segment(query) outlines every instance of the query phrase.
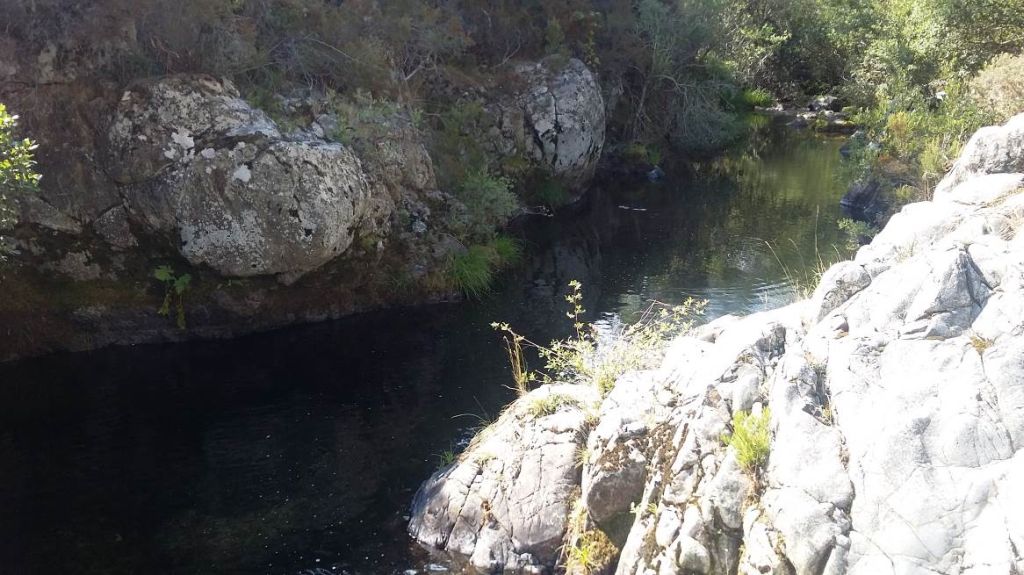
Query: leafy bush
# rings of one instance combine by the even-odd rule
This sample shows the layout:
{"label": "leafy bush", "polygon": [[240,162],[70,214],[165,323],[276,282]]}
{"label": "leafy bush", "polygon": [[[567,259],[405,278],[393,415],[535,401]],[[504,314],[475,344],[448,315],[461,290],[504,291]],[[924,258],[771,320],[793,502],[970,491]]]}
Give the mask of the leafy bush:
{"label": "leafy bush", "polygon": [[5,106],[0,102],[0,230],[8,228],[13,225],[15,216],[10,202],[18,195],[35,190],[41,177],[35,171],[35,161],[32,155],[37,146],[29,139],[17,139],[14,134],[17,124],[18,117],[8,113]]}
{"label": "leafy bush", "polygon": [[759,107],[766,108],[774,105],[775,99],[771,93],[766,90],[759,88],[748,88],[738,92],[736,96],[732,101],[735,108],[749,110]]}
{"label": "leafy bush", "polygon": [[522,246],[519,241],[508,236],[499,235],[488,244],[490,248],[494,253],[495,262],[501,267],[513,266],[517,264],[521,261],[523,254]]}
{"label": "leafy bush", "polygon": [[1001,54],[992,60],[970,83],[972,95],[979,106],[993,113],[996,121],[1004,121],[1017,114],[1024,112],[1024,54],[1015,56],[1008,54]]}
{"label": "leafy bush", "polygon": [[512,183],[507,177],[493,175],[485,169],[475,169],[467,173],[457,192],[457,197],[466,206],[466,218],[458,223],[462,230],[463,237],[469,239],[483,239],[493,235],[495,230],[503,226],[518,208],[518,201],[512,190]]}
{"label": "leafy bush", "polygon": [[868,242],[878,232],[877,228],[866,222],[847,218],[843,218],[837,221],[839,229],[843,232],[846,237],[847,248],[852,252],[862,245]]}
{"label": "leafy bush", "polygon": [[610,572],[614,569],[615,561],[619,555],[620,551],[604,531],[591,525],[588,509],[582,499],[576,498],[571,505],[562,551],[562,561],[566,568],[566,572],[576,575],[591,575]]}
{"label": "leafy bush", "polygon": [[736,411],[733,416],[732,424],[733,432],[724,438],[726,444],[735,450],[737,460],[742,468],[749,473],[757,475],[767,461],[769,455],[771,439],[770,422],[770,409],[764,408],[759,415],[754,415],[750,412]]}

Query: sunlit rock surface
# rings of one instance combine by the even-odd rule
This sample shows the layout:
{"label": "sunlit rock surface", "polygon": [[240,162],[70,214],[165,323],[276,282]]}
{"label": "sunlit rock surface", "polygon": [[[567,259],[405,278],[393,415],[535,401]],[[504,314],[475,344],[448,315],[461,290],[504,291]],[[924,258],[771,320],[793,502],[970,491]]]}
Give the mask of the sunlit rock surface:
{"label": "sunlit rock surface", "polygon": [[226,277],[283,274],[292,279],[316,268],[345,252],[357,234],[374,237],[382,232],[395,205],[381,187],[372,186],[359,160],[349,148],[321,140],[285,141],[274,123],[264,112],[251,108],[228,82],[209,78],[177,76],[135,86],[125,92],[110,132],[112,170],[119,183],[128,185],[124,194],[129,211],[155,231],[174,236],[179,252],[194,265],[207,265]]}
{"label": "sunlit rock surface", "polygon": [[[984,129],[974,139],[932,202],[909,205],[852,261],[839,263],[825,273],[812,298],[789,307],[744,318],[723,317],[672,343],[659,370],[625,375],[600,406],[578,482],[590,527],[604,531],[621,550],[614,571],[620,575],[717,574],[858,574],[1015,573],[1024,571],[1024,390],[1024,195],[1013,169],[1024,159],[1020,138],[1008,136],[1022,120],[1018,117],[1005,127]],[[772,442],[768,462],[757,474],[743,469],[723,438],[736,411],[771,409]],[[507,432],[510,452],[531,453],[531,435]],[[561,492],[567,493],[568,464],[556,463]],[[413,532],[421,521],[422,508],[415,507]],[[515,570],[521,566],[508,561],[499,567]]]}

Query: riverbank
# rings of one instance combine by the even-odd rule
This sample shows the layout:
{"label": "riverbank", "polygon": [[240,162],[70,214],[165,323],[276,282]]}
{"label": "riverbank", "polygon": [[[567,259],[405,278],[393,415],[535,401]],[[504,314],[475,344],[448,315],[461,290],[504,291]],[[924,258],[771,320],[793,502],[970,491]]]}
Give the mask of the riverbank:
{"label": "riverbank", "polygon": [[[857,257],[829,268],[811,298],[772,312],[719,319],[672,343],[659,369],[623,376],[606,397],[562,402],[553,410],[533,413],[527,407],[559,388],[541,388],[518,400],[487,438],[518,430],[531,441],[511,440],[489,458],[481,455],[490,440],[482,439],[423,484],[414,502],[410,533],[426,546],[464,558],[481,571],[544,572],[557,564],[572,573],[783,573],[1012,572],[1023,568],[1024,528],[1012,511],[1024,506],[1015,486],[1023,480],[1024,417],[1021,274],[1024,154],[1019,154],[1024,115],[1003,126],[978,132],[930,202],[907,205]],[[526,453],[544,453],[550,448],[560,454],[526,471]],[[523,486],[506,482],[505,470],[517,470],[531,497],[515,497]]]}

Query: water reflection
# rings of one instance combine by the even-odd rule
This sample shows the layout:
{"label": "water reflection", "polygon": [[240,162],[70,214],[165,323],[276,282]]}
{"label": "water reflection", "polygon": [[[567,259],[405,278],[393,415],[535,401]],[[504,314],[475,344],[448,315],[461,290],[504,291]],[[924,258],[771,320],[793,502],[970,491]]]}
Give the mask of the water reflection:
{"label": "water reflection", "polygon": [[711,300],[709,315],[747,312],[784,303],[794,291],[782,268],[804,269],[814,260],[814,246],[826,254],[841,239],[835,225],[843,184],[834,180],[839,142],[766,127],[744,148],[711,164],[668,166],[666,181],[597,192],[574,213],[528,222],[530,263],[508,278],[500,293],[484,302],[381,313],[224,342],[102,350],[0,366],[0,562],[5,572],[122,573],[389,573],[420,566],[430,560],[407,542],[403,517],[414,488],[436,465],[436,454],[469,437],[473,428],[511,399],[508,371],[499,338],[487,324],[504,319],[540,342],[567,334],[562,295],[570,279],[583,281],[591,317],[612,322],[646,308],[651,299],[677,303],[690,294]]}

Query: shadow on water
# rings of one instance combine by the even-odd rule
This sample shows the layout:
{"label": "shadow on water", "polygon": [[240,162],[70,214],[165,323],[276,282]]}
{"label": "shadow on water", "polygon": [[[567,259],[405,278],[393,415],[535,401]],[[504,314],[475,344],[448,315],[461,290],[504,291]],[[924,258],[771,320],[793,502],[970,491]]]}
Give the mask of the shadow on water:
{"label": "shadow on water", "polygon": [[793,287],[766,241],[774,244],[783,265],[797,271],[813,266],[816,245],[825,255],[842,240],[836,225],[843,185],[836,180],[839,141],[785,131],[771,125],[762,127],[745,146],[709,164],[669,167],[667,180],[597,191],[575,213],[528,223],[530,261],[487,301],[379,313],[227,341],[116,349],[56,356],[0,366],[0,562],[11,573],[386,573],[421,567],[430,560],[404,535],[405,514],[415,488],[437,465],[440,452],[466,442],[479,422],[495,415],[513,396],[501,340],[487,325],[493,320],[509,321],[538,341],[566,335],[563,294],[570,279],[583,281],[593,319],[628,317],[654,299],[675,303],[690,295],[710,299],[709,315],[750,312],[779,305],[793,298]]}

